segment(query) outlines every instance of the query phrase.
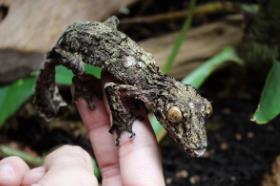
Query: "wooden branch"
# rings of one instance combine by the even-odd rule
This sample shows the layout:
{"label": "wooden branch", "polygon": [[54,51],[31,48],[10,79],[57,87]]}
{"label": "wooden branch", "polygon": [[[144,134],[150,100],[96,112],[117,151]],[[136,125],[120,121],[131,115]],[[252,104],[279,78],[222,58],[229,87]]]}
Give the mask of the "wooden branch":
{"label": "wooden branch", "polygon": [[[140,24],[138,23],[145,24],[153,24],[159,22],[167,21],[185,18],[187,13],[185,9],[184,10],[180,10],[150,15],[145,16],[141,16],[129,18],[125,18],[121,20],[121,24]],[[212,14],[222,12],[226,12],[231,13],[240,11],[238,5],[231,2],[209,2],[211,3],[207,3],[197,6],[194,12],[194,16],[199,16]]]}
{"label": "wooden branch", "polygon": [[134,1],[132,0],[56,0],[0,0],[0,4],[8,6],[8,14],[2,21],[0,25],[0,49],[9,49],[18,50],[22,52],[46,52],[52,47],[66,27],[76,21],[85,20],[101,20],[110,15],[121,7]]}
{"label": "wooden branch", "polygon": [[10,82],[16,79],[23,77],[34,69],[38,69],[46,52],[52,48],[60,35],[62,34],[66,27],[76,21],[85,20],[101,20],[106,18],[122,7],[137,0],[54,0],[0,0],[0,82],[1,84]]}
{"label": "wooden branch", "polygon": [[[190,30],[182,47],[179,53],[176,58],[175,63],[170,74],[177,78],[181,78],[183,77],[195,68],[202,62],[208,58],[214,55],[223,49],[227,46],[233,46],[240,42],[243,34],[243,31],[240,25],[242,23],[240,19],[238,24],[232,24],[226,21],[217,22],[204,25]],[[154,55],[159,66],[162,67],[170,54],[178,33],[170,34],[147,40],[140,43],[141,46]]]}

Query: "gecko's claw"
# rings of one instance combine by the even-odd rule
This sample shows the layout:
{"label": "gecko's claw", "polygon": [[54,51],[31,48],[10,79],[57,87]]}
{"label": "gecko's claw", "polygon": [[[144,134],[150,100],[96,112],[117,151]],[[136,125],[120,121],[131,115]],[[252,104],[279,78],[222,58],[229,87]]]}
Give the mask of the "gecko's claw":
{"label": "gecko's claw", "polygon": [[129,138],[132,139],[134,138],[136,134],[135,133],[131,131],[130,133],[129,131]]}
{"label": "gecko's claw", "polygon": [[116,125],[112,125],[110,129],[109,128],[109,133],[113,134],[113,132],[114,132],[116,127],[114,126]]}
{"label": "gecko's claw", "polygon": [[120,136],[118,135],[115,140],[115,145],[118,146],[119,146],[120,140]]}

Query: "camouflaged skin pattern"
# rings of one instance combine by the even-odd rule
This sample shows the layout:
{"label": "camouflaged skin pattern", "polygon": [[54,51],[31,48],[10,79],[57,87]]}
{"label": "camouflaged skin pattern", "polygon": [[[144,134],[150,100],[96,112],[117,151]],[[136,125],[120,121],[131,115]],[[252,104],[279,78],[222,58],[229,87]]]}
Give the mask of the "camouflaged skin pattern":
{"label": "camouflaged skin pattern", "polygon": [[136,114],[132,112],[129,105],[124,104],[123,100],[126,98],[132,98],[141,101],[149,111],[154,113],[156,117],[161,123],[171,137],[188,153],[193,156],[201,156],[205,151],[207,144],[207,140],[205,126],[205,120],[210,115],[212,108],[210,102],[198,94],[195,89],[163,74],[155,64],[153,56],[140,47],[132,40],[124,34],[117,30],[118,18],[112,17],[103,22],[77,22],[67,28],[60,38],[55,46],[47,55],[46,60],[38,78],[34,102],[41,114],[47,119],[52,117],[58,113],[61,108],[67,105],[60,95],[55,80],[55,65],[63,65],[72,70],[75,76],[73,83],[75,84],[76,90],[74,97],[84,97],[92,110],[96,107],[91,99],[94,93],[92,86],[94,86],[89,77],[83,70],[83,65],[87,63],[101,68],[103,73],[105,72],[111,75],[117,81],[107,82],[104,87],[105,92],[112,115],[112,126],[110,132],[116,132],[116,144],[118,144],[120,136],[123,131],[127,131],[131,139],[135,134],[132,130],[132,126],[133,122],[136,118]]}

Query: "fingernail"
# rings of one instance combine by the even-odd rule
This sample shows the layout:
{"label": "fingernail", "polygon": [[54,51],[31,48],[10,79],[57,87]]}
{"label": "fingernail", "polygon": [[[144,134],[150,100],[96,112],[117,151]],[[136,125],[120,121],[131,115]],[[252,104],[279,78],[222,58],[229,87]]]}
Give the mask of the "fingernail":
{"label": "fingernail", "polygon": [[8,163],[4,163],[0,165],[0,179],[9,178],[13,178],[15,175],[14,168]]}

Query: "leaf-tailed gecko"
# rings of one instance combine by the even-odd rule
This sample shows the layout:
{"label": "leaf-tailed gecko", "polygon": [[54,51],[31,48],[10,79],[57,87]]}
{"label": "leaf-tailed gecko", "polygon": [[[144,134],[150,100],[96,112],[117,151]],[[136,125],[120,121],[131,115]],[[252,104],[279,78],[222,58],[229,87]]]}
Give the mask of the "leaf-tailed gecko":
{"label": "leaf-tailed gecko", "polygon": [[37,82],[34,102],[41,114],[46,118],[50,118],[57,114],[61,107],[66,106],[66,102],[62,98],[55,83],[55,67],[58,65],[63,65],[72,70],[74,74],[74,84],[79,88],[74,97],[82,97],[86,99],[91,109],[94,109],[94,104],[91,98],[94,93],[89,87],[90,82],[86,83],[87,76],[83,69],[84,64],[89,64],[101,68],[103,72],[110,74],[116,81],[107,82],[104,87],[105,92],[112,115],[112,124],[110,132],[116,132],[116,144],[118,144],[120,136],[123,131],[127,131],[131,139],[135,134],[132,129],[132,124],[136,117],[135,113],[130,110],[129,105],[124,104],[124,98],[132,98],[140,101],[149,111],[153,113],[167,131],[170,136],[188,153],[193,156],[200,156],[204,153],[207,146],[207,140],[205,126],[205,121],[212,111],[212,107],[209,101],[199,95],[195,89],[163,74],[155,64],[153,56],[137,45],[134,41],[124,34],[117,30],[118,20],[115,16],[109,18],[104,22],[78,22],[68,27],[48,54],[44,63],[44,67],[40,72]]}

